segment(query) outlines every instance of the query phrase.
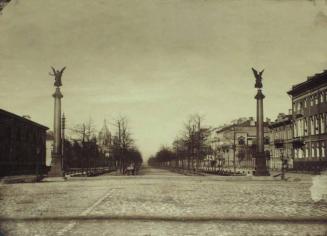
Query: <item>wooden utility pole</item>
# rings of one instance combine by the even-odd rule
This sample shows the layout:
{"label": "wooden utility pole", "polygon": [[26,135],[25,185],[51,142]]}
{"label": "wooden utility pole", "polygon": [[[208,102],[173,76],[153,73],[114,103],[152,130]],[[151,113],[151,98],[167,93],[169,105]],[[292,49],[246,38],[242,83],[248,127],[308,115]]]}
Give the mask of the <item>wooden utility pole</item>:
{"label": "wooden utility pole", "polygon": [[198,144],[197,147],[198,145],[197,152],[197,164],[196,168],[198,169],[200,164],[201,150],[201,145],[202,147],[201,142],[201,121],[199,116],[198,123],[198,141],[197,139]]}
{"label": "wooden utility pole", "polygon": [[66,119],[64,114],[63,112],[62,119],[62,144],[61,142],[62,150],[62,167],[63,171],[65,171],[64,158],[65,141],[65,125]]}
{"label": "wooden utility pole", "polygon": [[119,166],[121,174],[123,171],[123,164],[122,155],[122,151],[121,142],[122,144],[121,135],[121,124],[119,119],[118,122],[118,136],[119,152]]}
{"label": "wooden utility pole", "polygon": [[234,123],[233,132],[234,130],[233,135],[233,166],[234,176],[236,173],[236,126]]}

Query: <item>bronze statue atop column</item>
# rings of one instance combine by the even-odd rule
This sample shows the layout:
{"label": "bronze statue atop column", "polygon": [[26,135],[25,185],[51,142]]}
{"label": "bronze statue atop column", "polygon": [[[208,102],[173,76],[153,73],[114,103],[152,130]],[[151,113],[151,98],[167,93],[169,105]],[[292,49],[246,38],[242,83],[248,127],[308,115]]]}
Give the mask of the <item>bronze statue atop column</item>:
{"label": "bronze statue atop column", "polygon": [[254,74],[256,80],[255,87],[256,88],[261,89],[263,87],[262,82],[262,75],[264,71],[263,69],[262,71],[258,73],[253,67],[252,70]]}
{"label": "bronze statue atop column", "polygon": [[57,87],[61,87],[62,85],[62,81],[61,79],[63,72],[66,68],[67,67],[63,67],[60,71],[55,69],[52,67],[51,67],[53,72],[52,74],[50,73],[48,74],[55,77],[55,79],[54,86]]}

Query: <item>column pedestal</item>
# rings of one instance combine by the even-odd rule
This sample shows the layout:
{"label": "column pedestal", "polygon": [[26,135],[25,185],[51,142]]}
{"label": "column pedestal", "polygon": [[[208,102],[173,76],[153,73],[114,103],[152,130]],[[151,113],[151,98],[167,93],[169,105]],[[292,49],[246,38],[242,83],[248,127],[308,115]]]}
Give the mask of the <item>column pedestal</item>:
{"label": "column pedestal", "polygon": [[62,159],[61,154],[58,154],[52,153],[51,169],[50,170],[48,173],[48,177],[64,177],[64,171],[62,169]]}
{"label": "column pedestal", "polygon": [[267,168],[266,163],[266,157],[265,152],[260,152],[262,153],[257,152],[259,153],[256,153],[255,164],[256,167],[254,175],[257,176],[270,176],[270,174]]}

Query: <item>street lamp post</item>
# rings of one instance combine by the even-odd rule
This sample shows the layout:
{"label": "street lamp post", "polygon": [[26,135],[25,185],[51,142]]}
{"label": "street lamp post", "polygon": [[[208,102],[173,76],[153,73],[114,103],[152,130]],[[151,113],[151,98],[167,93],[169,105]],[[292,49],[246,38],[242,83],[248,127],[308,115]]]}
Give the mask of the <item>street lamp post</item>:
{"label": "street lamp post", "polygon": [[284,159],[283,150],[282,149],[280,150],[281,156],[282,165],[281,168],[281,179],[284,180],[285,180],[285,170]]}
{"label": "street lamp post", "polygon": [[65,141],[65,125],[66,119],[64,114],[63,112],[62,119],[62,141],[61,145],[62,149],[62,159],[61,157],[62,163],[62,170],[65,171],[64,158]]}
{"label": "street lamp post", "polygon": [[234,176],[236,173],[236,126],[234,123],[233,132],[234,130],[233,135],[233,166]]}
{"label": "street lamp post", "polygon": [[284,140],[278,139],[273,142],[275,142],[274,144],[275,148],[280,150],[280,153],[281,165],[282,163],[281,168],[281,179],[284,180],[285,180],[285,161],[286,159],[284,157],[284,149],[285,145],[284,144]]}

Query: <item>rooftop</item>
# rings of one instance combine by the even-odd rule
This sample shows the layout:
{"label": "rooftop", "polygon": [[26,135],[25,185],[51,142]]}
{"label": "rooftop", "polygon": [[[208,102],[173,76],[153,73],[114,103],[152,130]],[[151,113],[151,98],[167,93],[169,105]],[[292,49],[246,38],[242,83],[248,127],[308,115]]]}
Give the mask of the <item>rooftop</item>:
{"label": "rooftop", "polygon": [[270,128],[272,128],[282,126],[288,124],[290,124],[292,121],[292,115],[288,114],[290,115],[283,114],[285,113],[280,113],[275,121],[270,124],[269,127]]}
{"label": "rooftop", "polygon": [[[256,122],[253,117],[248,117],[250,118],[242,118],[235,120],[233,120],[230,124],[226,124],[215,129],[216,133],[222,132],[233,128],[234,126],[241,127],[255,127],[256,123]],[[267,124],[269,121],[269,120],[268,118],[266,122],[263,123]]]}
{"label": "rooftop", "polygon": [[292,89],[289,91],[287,93],[292,96],[296,96],[308,90],[309,89],[313,89],[321,85],[326,84],[327,86],[327,70],[325,70],[321,73],[318,73],[312,76],[309,76],[306,81],[303,82],[292,86]]}
{"label": "rooftop", "polygon": [[20,122],[24,122],[37,127],[43,129],[47,130],[49,128],[45,126],[35,122],[31,120],[21,116],[15,114],[4,110],[2,109],[0,109],[0,115],[6,116],[22,121]]}

